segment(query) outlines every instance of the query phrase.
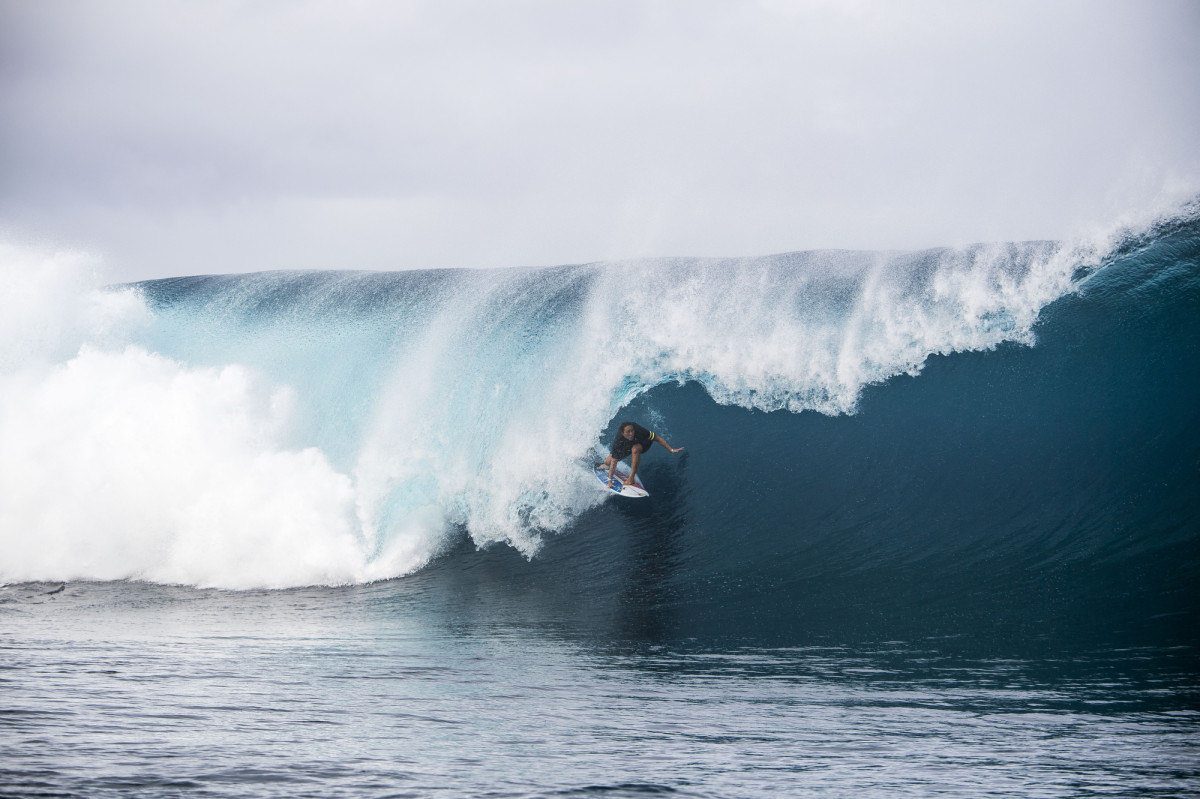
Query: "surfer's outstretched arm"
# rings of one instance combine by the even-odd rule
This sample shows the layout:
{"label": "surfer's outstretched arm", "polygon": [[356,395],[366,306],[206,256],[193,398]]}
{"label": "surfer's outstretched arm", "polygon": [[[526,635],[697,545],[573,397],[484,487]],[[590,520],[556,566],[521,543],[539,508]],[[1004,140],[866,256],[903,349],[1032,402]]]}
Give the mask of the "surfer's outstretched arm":
{"label": "surfer's outstretched arm", "polygon": [[672,448],[668,442],[659,435],[656,434],[654,440],[661,444],[663,447],[667,448],[670,452],[674,454],[682,451],[686,447]]}

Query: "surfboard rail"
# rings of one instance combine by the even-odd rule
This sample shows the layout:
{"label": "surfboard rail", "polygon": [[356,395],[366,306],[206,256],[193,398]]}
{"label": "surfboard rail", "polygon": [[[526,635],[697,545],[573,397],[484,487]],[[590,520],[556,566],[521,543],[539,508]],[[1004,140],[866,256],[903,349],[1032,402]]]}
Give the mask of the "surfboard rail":
{"label": "surfboard rail", "polygon": [[623,485],[624,481],[628,476],[629,472],[628,468],[622,468],[624,464],[619,464],[613,476],[613,484],[609,484],[607,470],[599,466],[594,467],[594,474],[606,488],[616,494],[627,497],[637,498],[649,497],[649,493],[636,475],[631,485]]}

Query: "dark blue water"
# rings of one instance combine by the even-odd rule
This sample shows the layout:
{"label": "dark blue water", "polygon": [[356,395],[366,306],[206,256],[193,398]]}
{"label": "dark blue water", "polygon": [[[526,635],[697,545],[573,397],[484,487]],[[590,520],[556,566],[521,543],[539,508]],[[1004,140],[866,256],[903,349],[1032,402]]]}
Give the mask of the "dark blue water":
{"label": "dark blue water", "polygon": [[[1,352],[0,609],[0,796],[769,796],[1179,796],[1200,794],[1200,602],[1200,226],[1193,206],[1095,245],[1038,243],[912,253],[805,253],[730,261],[664,261],[509,272],[293,273],[185,278],[106,290],[49,287],[38,301],[67,309],[52,335],[16,335]],[[650,452],[641,468],[650,499],[608,498],[587,467],[625,417],[660,431],[685,453]]]}
{"label": "dark blue water", "polygon": [[74,583],[53,597],[31,584],[4,590],[4,710],[0,717],[0,796],[639,796],[649,794],[713,797],[816,793],[822,795],[1182,796],[1197,791],[1197,697],[1193,650],[1177,647],[1086,648],[1067,642],[1034,646],[973,636],[870,640],[835,634],[784,647],[713,645],[659,638],[648,615],[637,628],[614,619],[624,639],[602,633],[594,609],[554,604],[537,586],[490,586],[451,596],[435,575],[369,586],[241,593],[123,584]]}

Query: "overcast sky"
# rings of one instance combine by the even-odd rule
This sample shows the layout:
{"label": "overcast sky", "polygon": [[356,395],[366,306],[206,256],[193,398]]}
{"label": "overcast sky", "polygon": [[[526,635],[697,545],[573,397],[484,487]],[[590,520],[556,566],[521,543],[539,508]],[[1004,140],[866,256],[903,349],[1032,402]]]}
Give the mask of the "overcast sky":
{"label": "overcast sky", "polygon": [[103,257],[115,279],[283,268],[407,268],[545,265],[653,255],[751,255],[811,248],[911,248],[982,241],[1069,237],[1084,228],[1200,189],[1200,1],[1058,2],[788,2],[784,0],[350,0],[322,2],[271,0],[0,0],[0,228],[9,238],[87,249]]}

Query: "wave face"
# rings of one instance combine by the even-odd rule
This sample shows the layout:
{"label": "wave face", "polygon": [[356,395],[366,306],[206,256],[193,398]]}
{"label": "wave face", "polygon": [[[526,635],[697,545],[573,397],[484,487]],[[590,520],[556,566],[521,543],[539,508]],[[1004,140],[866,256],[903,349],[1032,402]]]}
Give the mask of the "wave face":
{"label": "wave face", "polygon": [[[617,597],[630,586],[632,541],[655,540],[655,604],[694,609],[694,619],[794,615],[821,596],[833,604],[955,602],[1000,591],[1023,608],[1089,584],[1089,596],[1155,595],[1166,615],[1193,612],[1199,507],[1200,213],[1194,203],[1161,220],[1090,244],[1039,242],[900,253],[821,251],[741,259],[674,259],[500,271],[268,273],[169,279],[98,288],[78,260],[6,247],[0,335],[0,580],[130,579],[229,588],[359,583],[402,576],[427,567],[446,574],[476,558],[507,563],[507,573],[570,575],[574,589]],[[688,447],[684,456],[650,453],[642,470],[653,497],[641,505],[606,498],[587,465],[627,416]]]}

